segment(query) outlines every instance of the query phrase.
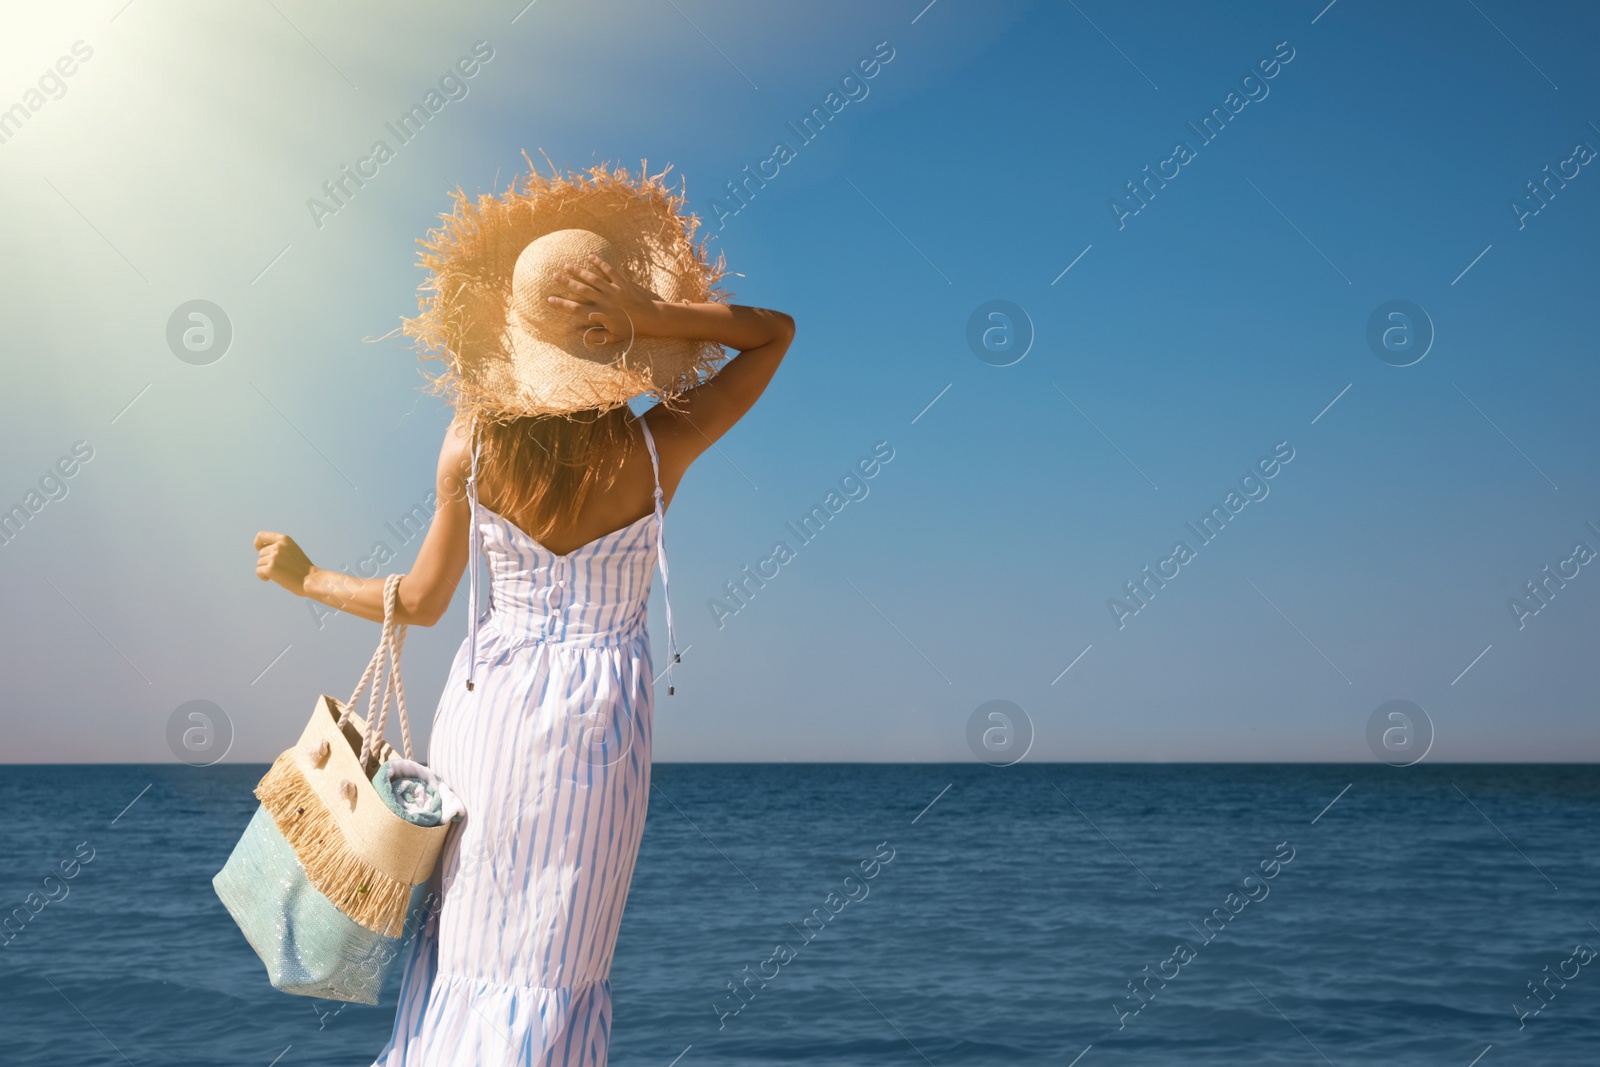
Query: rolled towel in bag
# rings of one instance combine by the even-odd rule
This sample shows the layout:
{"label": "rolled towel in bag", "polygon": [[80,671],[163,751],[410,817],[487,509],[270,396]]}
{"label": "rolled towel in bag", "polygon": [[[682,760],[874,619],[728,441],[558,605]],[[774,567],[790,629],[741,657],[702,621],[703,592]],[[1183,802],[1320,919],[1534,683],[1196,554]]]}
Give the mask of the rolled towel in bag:
{"label": "rolled towel in bag", "polygon": [[381,764],[371,780],[384,804],[397,815],[416,825],[431,827],[460,820],[465,810],[459,799],[428,767],[409,759],[395,758]]}

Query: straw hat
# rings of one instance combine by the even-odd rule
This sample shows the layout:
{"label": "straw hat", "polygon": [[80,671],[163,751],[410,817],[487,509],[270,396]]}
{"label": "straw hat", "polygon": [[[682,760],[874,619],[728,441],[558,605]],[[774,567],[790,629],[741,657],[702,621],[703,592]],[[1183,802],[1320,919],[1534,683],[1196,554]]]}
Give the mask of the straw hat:
{"label": "straw hat", "polygon": [[668,403],[717,369],[727,354],[712,341],[642,337],[591,348],[569,314],[545,301],[548,295],[569,295],[556,278],[562,265],[593,254],[668,303],[725,301],[723,261],[709,262],[703,244],[693,240],[699,217],[684,212],[685,198],[663,182],[670,167],[651,177],[642,162],[638,176],[602,164],[580,173],[541,175],[524,152],[530,172],[513,180],[501,196],[480,195],[474,203],[458,187],[451,195],[456,207],[424,241],[420,264],[432,273],[420,288],[420,314],[402,325],[427,358],[441,360],[444,372],[431,378],[435,391],[447,396],[460,413],[498,419],[612,409],[646,393]]}

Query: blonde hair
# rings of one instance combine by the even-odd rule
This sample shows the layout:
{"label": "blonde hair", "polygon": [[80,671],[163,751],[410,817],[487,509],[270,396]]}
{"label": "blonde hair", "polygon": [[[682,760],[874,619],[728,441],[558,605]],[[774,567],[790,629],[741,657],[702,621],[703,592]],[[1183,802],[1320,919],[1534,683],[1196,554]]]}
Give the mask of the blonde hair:
{"label": "blonde hair", "polygon": [[573,525],[592,493],[610,490],[632,446],[632,413],[626,405],[603,411],[593,410],[567,415],[524,416],[505,420],[479,420],[477,430],[481,441],[478,465],[480,500],[498,514],[516,520],[530,536],[542,543],[556,529]]}

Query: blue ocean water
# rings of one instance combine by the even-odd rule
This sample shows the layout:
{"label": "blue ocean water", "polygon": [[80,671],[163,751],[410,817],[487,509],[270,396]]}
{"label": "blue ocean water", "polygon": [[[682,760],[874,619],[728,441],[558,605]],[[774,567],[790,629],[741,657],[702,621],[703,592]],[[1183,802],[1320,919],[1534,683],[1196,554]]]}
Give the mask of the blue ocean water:
{"label": "blue ocean water", "polygon": [[[1590,766],[1108,765],[698,765],[658,764],[646,833],[614,965],[614,1064],[1060,1065],[1277,1064],[1594,1064],[1600,1056],[1600,859],[1596,847],[1600,770]],[[276,993],[209,886],[255,806],[250,791],[265,766],[5,767],[8,800],[0,905],[11,918],[0,944],[0,1064],[364,1066],[383,1043],[392,1020],[395,975],[382,1007],[348,1006]]]}

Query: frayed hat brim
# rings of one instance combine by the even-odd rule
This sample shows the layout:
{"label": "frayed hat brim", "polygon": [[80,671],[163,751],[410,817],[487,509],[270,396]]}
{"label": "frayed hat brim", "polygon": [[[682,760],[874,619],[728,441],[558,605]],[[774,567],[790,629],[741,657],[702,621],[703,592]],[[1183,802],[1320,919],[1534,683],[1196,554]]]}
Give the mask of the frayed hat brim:
{"label": "frayed hat brim", "polygon": [[402,331],[413,338],[425,361],[437,361],[439,372],[427,375],[433,392],[445,396],[461,416],[494,419],[612,409],[644,394],[668,403],[715,372],[728,355],[719,344],[706,340],[638,338],[624,365],[530,359],[512,344],[505,325],[517,257],[536,238],[561,229],[586,229],[600,234],[616,246],[620,262],[613,264],[667,302],[726,302],[729,294],[717,284],[726,276],[722,255],[712,263],[703,242],[694,241],[700,219],[687,211],[684,193],[666,184],[670,166],[652,176],[642,160],[638,175],[602,164],[580,172],[541,174],[524,151],[529,170],[512,181],[503,193],[470,198],[458,187],[450,193],[455,208],[421,241],[420,265],[430,273],[419,288],[419,315],[403,320]]}

